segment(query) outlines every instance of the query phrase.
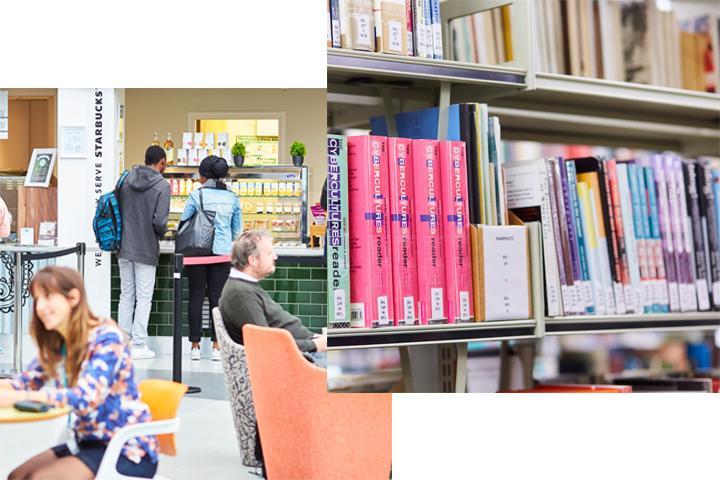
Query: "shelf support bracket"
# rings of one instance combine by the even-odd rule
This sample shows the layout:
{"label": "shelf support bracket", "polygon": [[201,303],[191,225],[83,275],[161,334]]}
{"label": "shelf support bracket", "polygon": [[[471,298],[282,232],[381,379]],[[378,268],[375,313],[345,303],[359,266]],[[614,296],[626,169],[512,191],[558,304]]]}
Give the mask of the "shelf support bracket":
{"label": "shelf support bracket", "polygon": [[403,346],[399,348],[400,352],[401,366],[403,380],[404,392],[409,393],[414,392],[414,389],[412,377],[412,371],[410,358],[409,347]]}
{"label": "shelf support bracket", "polygon": [[451,92],[451,84],[448,82],[441,82],[440,87],[438,105],[438,125],[437,140],[447,140],[448,133],[449,111]]}

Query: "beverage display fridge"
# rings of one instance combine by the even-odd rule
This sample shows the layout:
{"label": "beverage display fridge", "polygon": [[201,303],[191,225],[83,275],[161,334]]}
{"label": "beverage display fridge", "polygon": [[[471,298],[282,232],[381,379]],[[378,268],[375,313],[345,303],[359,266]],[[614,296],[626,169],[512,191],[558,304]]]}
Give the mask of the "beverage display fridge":
{"label": "beverage display fridge", "polygon": [[[307,243],[307,215],[308,171],[307,166],[252,166],[250,167],[231,167],[224,181],[230,190],[238,195],[241,207],[243,230],[254,229],[265,229],[273,235],[275,246],[284,247],[300,246]],[[197,167],[179,166],[168,166],[165,171],[164,176],[170,185],[171,195],[170,216],[165,240],[173,240],[177,230],[180,218],[189,194],[201,186]]]}

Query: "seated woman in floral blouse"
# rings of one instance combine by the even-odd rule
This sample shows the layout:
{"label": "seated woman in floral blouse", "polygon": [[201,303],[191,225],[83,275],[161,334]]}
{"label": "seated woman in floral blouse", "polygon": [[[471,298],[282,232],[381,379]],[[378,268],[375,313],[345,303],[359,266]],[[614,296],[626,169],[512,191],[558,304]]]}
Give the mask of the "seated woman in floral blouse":
{"label": "seated woman in floral blouse", "polygon": [[[34,307],[30,330],[38,348],[38,356],[21,375],[13,380],[0,380],[0,407],[10,406],[18,400],[31,400],[45,402],[55,407],[67,406],[72,409],[71,435],[66,443],[34,456],[11,473],[10,479],[44,478],[93,479],[98,470],[107,446],[115,431],[127,425],[151,421],[148,407],[140,401],[129,349],[121,331],[113,320],[96,318],[89,309],[81,276],[74,269],[52,266],[39,271],[33,279],[29,288],[34,300]],[[141,436],[125,443],[116,469],[122,474],[150,479],[155,475],[158,464],[158,442],[156,436]]]}

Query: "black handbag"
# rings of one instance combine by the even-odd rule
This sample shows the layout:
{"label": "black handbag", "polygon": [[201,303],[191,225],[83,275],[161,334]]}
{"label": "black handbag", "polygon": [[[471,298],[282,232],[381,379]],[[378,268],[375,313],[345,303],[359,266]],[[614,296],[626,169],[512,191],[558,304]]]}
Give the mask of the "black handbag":
{"label": "black handbag", "polygon": [[216,212],[212,211],[205,211],[203,204],[203,200],[202,189],[199,190],[200,204],[200,209],[195,212],[193,216],[179,225],[175,240],[175,252],[188,256],[209,256],[213,255],[213,246],[215,229],[214,222]]}

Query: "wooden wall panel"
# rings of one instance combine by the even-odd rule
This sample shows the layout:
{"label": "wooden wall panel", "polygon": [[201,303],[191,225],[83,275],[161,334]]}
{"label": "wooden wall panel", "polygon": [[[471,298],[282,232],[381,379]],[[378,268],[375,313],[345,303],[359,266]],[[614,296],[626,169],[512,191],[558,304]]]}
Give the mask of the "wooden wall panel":
{"label": "wooden wall panel", "polygon": [[41,222],[48,221],[57,221],[57,187],[52,186],[47,188],[33,187],[22,187],[19,189],[18,202],[18,233],[20,228],[26,227],[30,227],[34,228],[34,242],[37,243],[39,227]]}

